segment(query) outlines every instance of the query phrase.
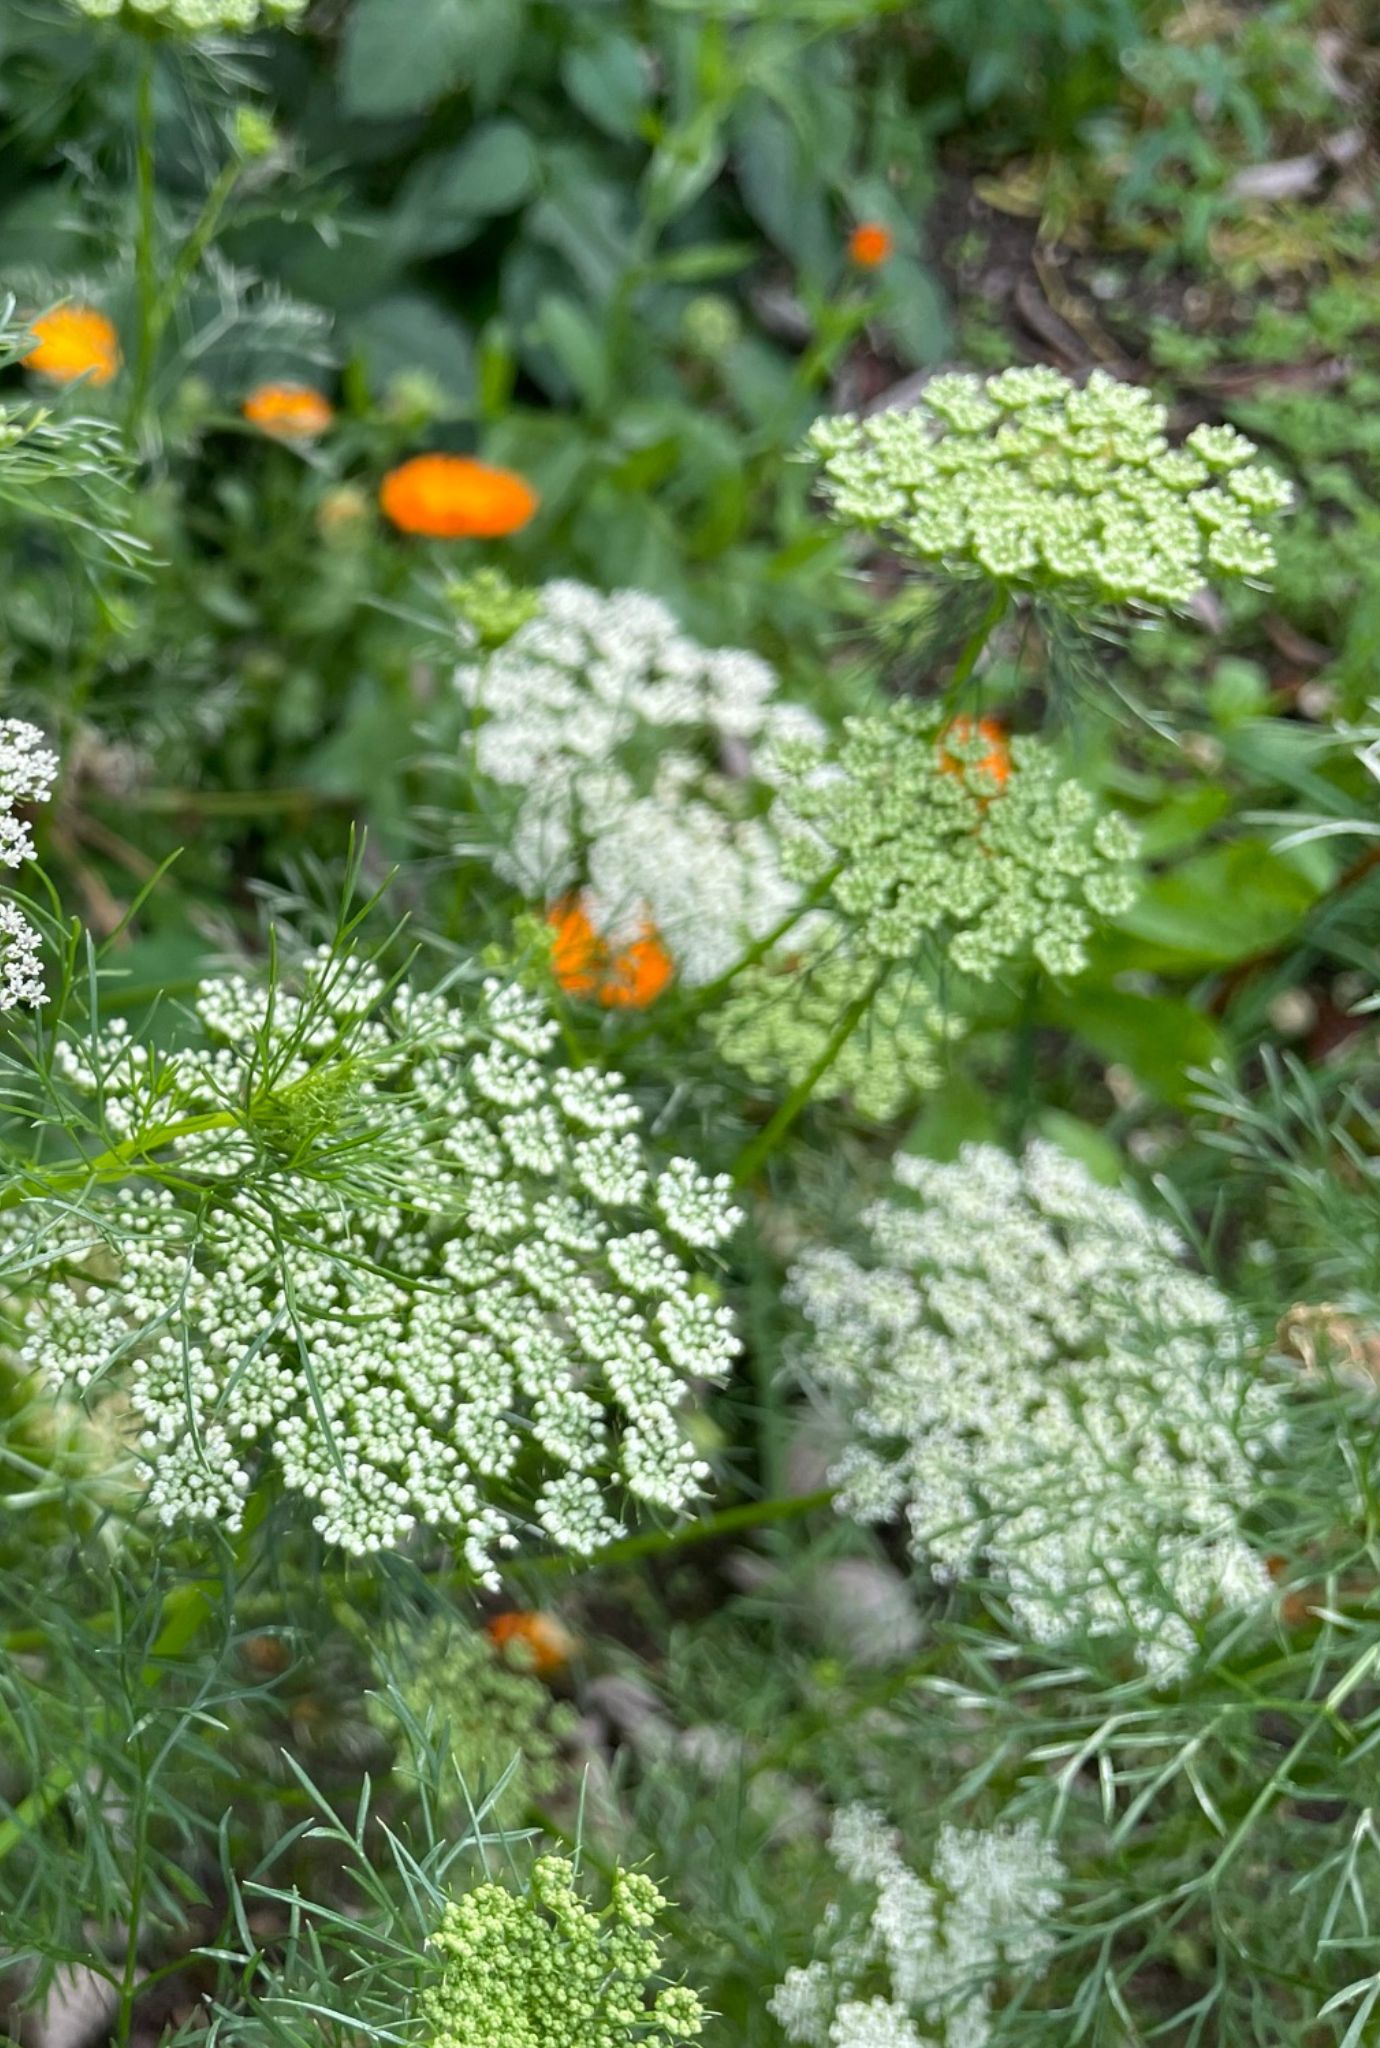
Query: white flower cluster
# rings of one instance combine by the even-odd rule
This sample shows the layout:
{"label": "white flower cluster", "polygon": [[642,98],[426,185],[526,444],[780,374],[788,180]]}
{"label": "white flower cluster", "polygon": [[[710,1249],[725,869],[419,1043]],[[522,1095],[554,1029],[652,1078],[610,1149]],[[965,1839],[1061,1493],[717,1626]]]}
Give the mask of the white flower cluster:
{"label": "white flower cluster", "polygon": [[69,4],[89,19],[110,20],[122,16],[132,25],[149,25],[192,36],[216,32],[249,33],[260,27],[294,23],[304,13],[309,0],[69,0]]}
{"label": "white flower cluster", "polygon": [[[17,805],[47,802],[59,766],[56,755],[46,748],[42,733],[26,720],[0,719],[0,869],[15,869],[34,856],[32,834],[27,822],[15,816]],[[39,958],[40,936],[15,904],[0,900],[0,1013],[43,1002],[44,984]]]}
{"label": "white flower cluster", "polygon": [[1229,427],[1198,427],[1178,449],[1166,438],[1167,413],[1146,390],[1095,371],[1081,388],[1050,367],[1008,369],[985,380],[964,373],[934,377],[916,407],[859,418],[847,415],[817,421],[810,438],[833,512],[843,523],[888,531],[906,550],[954,575],[980,575],[1005,585],[1091,605],[1131,604],[1151,609],[1185,606],[1212,576],[1260,579],[1274,566],[1274,548],[1257,520],[1290,504],[1290,486],[1255,459],[1256,447]]}
{"label": "white flower cluster", "polygon": [[1253,1608],[1269,1590],[1268,1572],[1240,1529],[1262,1457],[1283,1438],[1281,1396],[1242,1357],[1249,1332],[1214,1284],[1183,1269],[1179,1241],[1126,1194],[1101,1186],[1053,1145],[1035,1143],[1018,1162],[992,1146],[969,1145],[951,1166],[901,1154],[894,1163],[898,1194],[871,1207],[865,1219],[875,1257],[865,1266],[835,1247],[808,1252],[793,1270],[789,1292],[809,1321],[808,1370],[846,1410],[854,1436],[835,1473],[842,1510],[869,1522],[907,1515],[913,1550],[945,1578],[969,1571],[982,1559],[1006,1583],[1017,1622],[1031,1639],[1049,1643],[1081,1634],[1134,1637],[1141,1662],[1159,1681],[1173,1678],[1195,1654],[1198,1626],[1216,1610]]}
{"label": "white flower cluster", "polygon": [[[710,982],[790,911],[795,891],[779,872],[773,838],[754,808],[778,737],[818,729],[809,713],[773,702],[777,679],[768,664],[746,651],[703,649],[683,633],[666,607],[648,595],[627,591],[606,595],[574,582],[557,581],[536,592],[536,605],[499,647],[471,649],[456,671],[457,687],[474,714],[473,761],[479,777],[522,792],[495,863],[506,879],[548,903],[575,890],[595,932],[617,944],[636,939],[650,918],[686,984]],[[755,750],[753,779],[727,773],[719,755],[737,749],[745,767],[748,747]]]}
{"label": "white flower cluster", "polygon": [[120,1371],[152,1466],[152,1504],[166,1523],[213,1516],[234,1527],[262,1456],[271,1456],[286,1487],[310,1500],[316,1529],[354,1554],[399,1544],[417,1523],[457,1536],[472,1569],[486,1577],[533,1521],[560,1549],[587,1554],[620,1532],[623,1494],[672,1514],[696,1496],[706,1472],[680,1426],[689,1382],[722,1376],[738,1348],[730,1316],[693,1272],[693,1252],[719,1244],[739,1221],[726,1184],[678,1158],[655,1174],[639,1140],[640,1113],[614,1074],[549,1064],[555,1029],[539,1000],[493,981],[470,1009],[434,993],[388,995],[372,969],[321,956],[295,995],[235,976],[204,986],[197,1006],[208,1043],[159,1054],[119,1029],[63,1046],[58,1068],[75,1088],[97,1091],[111,1137],[158,1161],[139,1179],[80,1207],[86,1243],[73,1252],[70,1205],[27,1204],[32,1265],[45,1268],[28,1310],[28,1361],[84,1390]]}
{"label": "white flower cluster", "polygon": [[789,2039],[805,2048],[983,2048],[990,2036],[992,1991],[1003,1974],[1036,1975],[1053,1946],[1047,1923],[1059,1904],[1064,1868],[1031,1821],[999,1825],[989,1830],[941,1829],[928,1874],[922,1877],[905,1862],[900,1837],[873,1808],[855,1805],[839,1810],[830,1837],[830,1851],[842,1878],[864,1895],[851,1909],[834,1903],[821,1931],[819,1956],[808,1966],[790,1969],[768,2005]]}

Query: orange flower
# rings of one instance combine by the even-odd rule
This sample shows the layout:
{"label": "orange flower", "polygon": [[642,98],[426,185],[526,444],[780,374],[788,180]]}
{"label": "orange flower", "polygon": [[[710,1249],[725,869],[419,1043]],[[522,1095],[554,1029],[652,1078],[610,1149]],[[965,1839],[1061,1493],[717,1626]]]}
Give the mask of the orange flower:
{"label": "orange flower", "polygon": [[290,382],[266,382],[256,387],[243,402],[242,411],[246,420],[269,435],[286,440],[303,440],[313,438],[325,432],[334,420],[334,408],[323,394],[306,385]]}
{"label": "orange flower", "polygon": [[486,1624],[485,1632],[495,1649],[503,1652],[516,1647],[518,1660],[540,1677],[551,1677],[565,1667],[577,1647],[576,1640],[556,1617],[536,1611],[514,1610],[498,1614]]}
{"label": "orange flower", "polygon": [[425,454],[407,461],[384,477],[379,494],[382,511],[401,531],[441,538],[497,538],[517,532],[531,520],[540,504],[536,492],[516,473],[469,458],[444,454]]}
{"label": "orange flower", "polygon": [[879,268],[888,260],[894,250],[894,237],[889,229],[877,222],[863,222],[854,228],[848,242],[848,254],[855,267],[867,270]]}
{"label": "orange flower", "polygon": [[644,919],[640,936],[625,945],[611,946],[596,930],[578,897],[569,897],[548,910],[548,920],[555,934],[550,961],[557,980],[569,994],[592,998],[608,1008],[646,1008],[661,994],[672,978],[675,966],[651,920]]}
{"label": "orange flower", "polygon": [[28,367],[64,384],[86,376],[93,385],[107,385],[120,367],[121,358],[116,329],[107,316],[93,307],[73,304],[58,307],[31,322],[37,345],[22,359]]}
{"label": "orange flower", "polygon": [[[1010,750],[1004,729],[999,721],[989,716],[980,717],[975,723],[967,714],[960,714],[953,719],[940,736],[940,761],[943,772],[955,774],[980,773],[988,777],[1000,788],[1004,788],[1009,780],[1012,764]],[[990,744],[988,753],[976,761],[964,760],[953,754],[944,742],[951,736],[962,744],[970,743],[975,735]]]}

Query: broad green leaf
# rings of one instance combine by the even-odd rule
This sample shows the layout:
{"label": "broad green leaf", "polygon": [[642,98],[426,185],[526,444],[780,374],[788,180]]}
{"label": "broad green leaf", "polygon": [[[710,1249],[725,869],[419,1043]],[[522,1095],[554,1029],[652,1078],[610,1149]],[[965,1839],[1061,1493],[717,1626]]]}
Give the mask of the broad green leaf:
{"label": "broad green leaf", "polygon": [[1099,985],[1084,978],[1066,988],[1046,987],[1040,1000],[1040,1021],[1066,1031],[1089,1046],[1107,1061],[1126,1067],[1146,1090],[1162,1100],[1176,1104],[1187,1103],[1192,1093],[1186,1070],[1210,1066],[1227,1048],[1222,1034],[1209,1018],[1181,999],[1146,995]]}
{"label": "broad green leaf", "polygon": [[946,301],[934,274],[913,257],[898,253],[889,260],[881,281],[881,317],[906,361],[922,368],[942,360],[949,350],[952,332]]}
{"label": "broad green leaf", "polygon": [[533,337],[548,350],[586,407],[597,412],[606,408],[610,395],[609,365],[600,329],[572,299],[565,295],[553,293],[543,298],[533,325]]}
{"label": "broad green leaf", "polygon": [[345,323],[349,340],[364,362],[373,388],[382,389],[396,376],[418,371],[428,373],[457,408],[468,405],[474,394],[473,342],[466,326],[434,300],[419,293],[402,292],[383,299]]}
{"label": "broad green leaf", "polygon": [[1322,889],[1315,861],[1279,855],[1262,839],[1243,839],[1195,857],[1150,884],[1133,907],[1114,922],[1116,930],[1142,942],[1151,952],[1136,964],[1169,969],[1227,965],[1286,943]]}
{"label": "broad green leaf", "polygon": [[468,85],[486,102],[506,79],[518,50],[525,12],[520,0],[356,0],[347,17],[341,69],[341,97],[346,112],[370,119],[394,119],[422,113],[451,92]]}
{"label": "broad green leaf", "polygon": [[561,67],[562,83],[576,106],[597,126],[617,140],[634,138],[651,101],[651,79],[647,56],[632,36],[610,26],[601,28],[564,54]]}

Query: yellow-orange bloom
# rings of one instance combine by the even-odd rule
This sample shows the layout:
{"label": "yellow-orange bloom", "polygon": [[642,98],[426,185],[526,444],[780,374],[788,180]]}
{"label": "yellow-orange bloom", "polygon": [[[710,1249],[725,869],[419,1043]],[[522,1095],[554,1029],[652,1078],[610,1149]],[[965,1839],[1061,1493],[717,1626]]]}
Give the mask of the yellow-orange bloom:
{"label": "yellow-orange bloom", "polygon": [[495,538],[512,534],[528,524],[538,508],[539,498],[530,485],[516,473],[467,457],[435,453],[414,457],[385,475],[379,493],[381,509],[395,526],[405,532],[439,538]]}
{"label": "yellow-orange bloom", "polygon": [[548,1677],[557,1673],[569,1662],[577,1646],[575,1637],[553,1616],[538,1611],[512,1610],[495,1615],[486,1625],[485,1631],[491,1643],[500,1651],[516,1648],[519,1660],[539,1676]]}
{"label": "yellow-orange bloom", "polygon": [[334,420],[334,408],[324,395],[309,386],[291,382],[265,382],[254,389],[243,402],[242,411],[246,420],[266,433],[280,439],[301,440],[313,438],[328,430]]}
{"label": "yellow-orange bloom", "polygon": [[864,269],[876,269],[888,260],[894,250],[894,236],[884,225],[874,222],[864,222],[855,227],[849,239],[848,248],[849,257],[855,266]]}
{"label": "yellow-orange bloom", "polygon": [[613,946],[597,932],[579,899],[571,896],[548,910],[548,920],[555,934],[550,961],[557,980],[568,993],[592,999],[609,1008],[646,1008],[662,993],[674,975],[674,964],[650,918],[644,920],[640,935],[625,945]]}
{"label": "yellow-orange bloom", "polygon": [[[1010,750],[1004,728],[998,720],[989,716],[980,717],[975,723],[967,714],[960,714],[953,719],[940,736],[940,763],[944,772],[956,774],[979,771],[992,779],[999,788],[1004,788],[1009,780],[1012,764]],[[989,751],[976,761],[964,760],[953,753],[945,743],[950,737],[966,745],[975,735],[989,744]]]}
{"label": "yellow-orange bloom", "polygon": [[86,376],[95,385],[107,385],[120,368],[121,357],[116,330],[110,319],[96,308],[71,303],[44,314],[30,324],[37,343],[23,358],[26,366],[64,384]]}

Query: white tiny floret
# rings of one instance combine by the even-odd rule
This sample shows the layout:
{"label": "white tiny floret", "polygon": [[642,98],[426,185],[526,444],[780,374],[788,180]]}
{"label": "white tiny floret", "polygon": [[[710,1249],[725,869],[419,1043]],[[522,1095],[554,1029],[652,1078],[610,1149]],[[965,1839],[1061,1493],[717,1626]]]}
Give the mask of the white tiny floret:
{"label": "white tiny floret", "polygon": [[[601,593],[573,581],[543,585],[501,646],[468,649],[456,672],[456,686],[474,718],[468,753],[478,777],[516,792],[493,863],[504,877],[547,905],[575,890],[594,931],[614,945],[635,941],[651,922],[687,986],[711,981],[788,914],[797,899],[760,812],[777,742],[785,733],[819,732],[812,713],[776,702],[777,677],[767,663],[745,650],[707,650],[689,639],[663,604],[639,592]],[[736,754],[738,773],[724,772],[728,754]]]}
{"label": "white tiny floret", "polygon": [[[0,868],[15,869],[35,856],[30,824],[15,815],[16,806],[44,803],[49,799],[58,768],[57,756],[47,748],[42,733],[26,720],[0,719]],[[0,900],[0,1014],[21,1007],[37,1006],[44,1001],[45,988],[40,960],[40,934],[14,903]]]}
{"label": "white tiny floret", "polygon": [[224,1118],[153,1147],[179,1192],[143,1180],[89,1201],[86,1243],[73,1253],[59,1208],[36,1204],[26,1360],[93,1396],[121,1386],[142,1433],[154,1513],[168,1525],[211,1517],[235,1528],[260,1465],[268,1458],[325,1538],[356,1555],[398,1545],[422,1525],[448,1533],[483,1578],[526,1531],[585,1555],[622,1533],[621,1504],[631,1496],[675,1515],[699,1494],[708,1470],[687,1443],[681,1417],[694,1387],[727,1372],[737,1347],[729,1316],[707,1297],[693,1249],[719,1242],[736,1219],[723,1187],[677,1159],[654,1182],[636,1110],[612,1076],[550,1065],[551,1019],[531,995],[489,981],[477,1002],[390,994],[375,969],[319,953],[293,992],[234,975],[204,984],[197,1001],[205,1042],[157,1056],[118,1021],[92,1037],[59,1041],[53,1066],[60,1083],[98,1100],[112,1142]]}
{"label": "white tiny floret", "polygon": [[217,32],[246,33],[271,25],[291,25],[304,13],[309,0],[67,0],[74,10],[92,20],[113,20],[123,15],[130,25],[153,24],[169,32],[193,37]]}
{"label": "white tiny floret", "polygon": [[1195,1655],[1200,1628],[1216,1611],[1249,1610],[1269,1593],[1269,1573],[1240,1526],[1256,1493],[1259,1462],[1283,1440],[1281,1396],[1244,1358],[1250,1332],[1214,1284],[1184,1268],[1180,1243],[1126,1194],[1102,1186],[1051,1144],[1035,1143],[1019,1161],[988,1145],[969,1145],[951,1166],[903,1154],[895,1161],[896,1192],[866,1212],[872,1255],[864,1264],[835,1246],[807,1253],[794,1267],[789,1292],[811,1325],[805,1361],[810,1377],[836,1394],[853,1436],[835,1471],[842,1510],[869,1522],[906,1515],[913,1549],[943,1578],[986,1566],[1005,1583],[1018,1625],[1033,1641],[1055,1643],[1083,1634],[1128,1637],[1157,1681],[1173,1680]]}
{"label": "white tiny floret", "polygon": [[1001,1823],[988,1830],[942,1828],[925,1875],[906,1863],[899,1833],[873,1808],[856,1804],[838,1811],[829,1846],[842,1886],[819,1930],[814,1960],[791,1969],[767,2003],[789,2040],[806,2048],[984,2048],[991,2034],[991,1996],[1000,1980],[1018,1973],[1038,1977],[1054,1945],[1048,1923],[1059,1907],[1064,1868],[1033,1822]]}

